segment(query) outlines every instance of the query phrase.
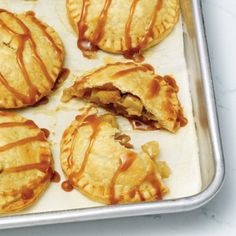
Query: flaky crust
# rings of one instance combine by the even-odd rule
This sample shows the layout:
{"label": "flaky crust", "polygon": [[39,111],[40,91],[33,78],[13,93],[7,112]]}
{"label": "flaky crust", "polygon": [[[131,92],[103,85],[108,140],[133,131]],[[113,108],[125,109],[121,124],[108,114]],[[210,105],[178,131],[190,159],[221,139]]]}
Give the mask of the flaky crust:
{"label": "flaky crust", "polygon": [[161,175],[160,166],[165,166],[165,164],[160,162],[155,162],[152,158],[156,157],[149,155],[145,152],[136,153],[132,148],[130,149],[121,144],[121,139],[127,138],[127,136],[119,135],[119,130],[115,124],[115,117],[110,115],[100,116],[88,113],[76,117],[76,119],[64,132],[61,142],[61,165],[64,172],[71,184],[90,199],[107,204],[111,204],[146,201],[161,200],[165,193],[168,192],[168,188],[164,185]]}
{"label": "flaky crust", "polygon": [[62,68],[64,57],[64,49],[61,40],[55,31],[50,27],[43,23],[35,17],[33,12],[27,12],[23,14],[14,14],[2,9],[0,9],[0,83],[0,108],[18,108],[33,105],[43,97],[49,94]]}
{"label": "flaky crust", "polygon": [[114,53],[126,53],[129,51],[132,55],[133,51],[137,52],[151,47],[163,40],[173,29],[179,17],[179,4],[178,0],[157,0],[153,1],[147,0],[108,0],[104,1],[90,0],[67,0],[67,11],[69,20],[72,26],[79,36],[91,42],[103,50]]}
{"label": "flaky crust", "polygon": [[[161,128],[166,129],[172,132],[176,132],[180,127],[186,125],[187,121],[183,114],[183,110],[177,97],[178,87],[174,79],[170,76],[160,76],[155,74],[154,70],[150,65],[144,64],[139,64],[131,62],[125,63],[117,62],[119,63],[109,64],[83,76],[82,78],[78,78],[77,82],[68,90],[65,90],[65,94],[89,100],[103,106],[101,101],[92,100],[87,95],[88,89],[99,88],[97,89],[104,88],[110,90],[105,87],[113,87],[119,90],[122,96],[131,95],[136,98],[138,98],[143,106],[142,114],[137,115],[134,117],[142,120],[153,121],[156,128]],[[109,108],[111,104],[120,103],[111,99],[110,103],[104,108]],[[126,113],[118,113],[127,117],[131,117],[133,116]]]}
{"label": "flaky crust", "polygon": [[0,214],[4,214],[19,211],[33,204],[46,189],[50,181],[52,173],[52,157],[49,143],[47,142],[45,133],[40,129],[31,121],[24,118],[14,113],[0,112],[0,189]]}

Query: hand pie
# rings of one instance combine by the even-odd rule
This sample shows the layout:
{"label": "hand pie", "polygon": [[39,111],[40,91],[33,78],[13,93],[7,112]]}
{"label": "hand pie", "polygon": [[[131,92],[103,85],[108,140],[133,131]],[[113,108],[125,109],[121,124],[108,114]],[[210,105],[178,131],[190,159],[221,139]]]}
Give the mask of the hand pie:
{"label": "hand pie", "polygon": [[94,71],[84,76],[79,80],[69,89],[65,90],[64,95],[62,100],[67,101],[72,96],[85,99],[101,106],[106,109],[137,121],[136,123],[143,122],[156,129],[166,129],[172,132],[176,132],[181,126],[185,126],[188,120],[184,117],[182,108],[177,97],[178,87],[175,81],[172,77],[168,76],[163,77],[155,74],[153,69],[150,65],[144,64],[138,64],[130,62],[128,63],[121,63],[109,64]]}
{"label": "hand pie", "polygon": [[27,12],[24,14],[14,14],[0,8],[0,93],[0,108],[18,108],[33,105],[43,97],[49,94],[62,68],[64,57],[64,51],[62,43],[55,31],[50,27],[41,22],[35,17],[33,12]]}
{"label": "hand pie", "polygon": [[82,193],[92,200],[107,204],[111,204],[135,202],[161,200],[164,194],[168,192],[168,188],[164,184],[162,179],[169,176],[169,169],[165,162],[154,162],[159,153],[158,143],[152,142],[143,145],[142,151],[138,153],[134,151],[129,143],[130,137],[120,133],[116,123],[116,119],[113,115],[107,114],[100,116],[88,113],[76,117],[70,126],[64,132],[61,143],[61,162],[62,168],[68,179],[69,183],[78,189]]}
{"label": "hand pie", "polygon": [[85,56],[89,57],[93,56],[94,52],[99,48],[105,51],[122,54],[127,58],[133,58],[140,59],[139,55],[140,55],[142,51],[157,44],[165,38],[173,29],[179,17],[179,4],[178,0],[103,0],[67,0],[67,9],[69,21],[77,33],[79,38],[78,42],[78,46],[82,51]]}
{"label": "hand pie", "polygon": [[52,157],[49,144],[47,141],[45,131],[39,129],[35,123],[20,116],[14,113],[0,112],[0,214],[4,214],[21,210],[29,206],[35,202],[45,190],[47,187],[53,174],[52,169]]}

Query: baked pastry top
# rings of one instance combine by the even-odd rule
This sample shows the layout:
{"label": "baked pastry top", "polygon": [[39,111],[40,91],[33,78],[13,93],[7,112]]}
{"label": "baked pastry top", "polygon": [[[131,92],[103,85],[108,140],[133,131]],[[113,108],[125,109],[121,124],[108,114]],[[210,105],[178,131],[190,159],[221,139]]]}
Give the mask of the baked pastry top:
{"label": "baked pastry top", "polygon": [[0,108],[18,108],[33,105],[43,97],[49,94],[62,68],[64,57],[64,51],[62,43],[56,32],[50,27],[43,23],[35,17],[33,12],[27,12],[23,14],[15,14],[3,9],[0,9],[0,91]]}
{"label": "baked pastry top", "polygon": [[89,57],[93,56],[93,52],[99,48],[105,51],[122,54],[127,58],[135,58],[140,60],[140,55],[142,51],[155,45],[164,39],[173,29],[179,18],[179,4],[178,0],[103,0],[67,0],[67,9],[69,21],[77,33],[79,38],[78,42],[78,46],[82,51],[85,56]]}
{"label": "baked pastry top", "polygon": [[4,214],[21,210],[29,206],[35,202],[48,185],[53,174],[52,167],[52,157],[49,143],[47,141],[45,131],[38,128],[34,122],[26,119],[14,113],[0,112],[0,214]]}
{"label": "baked pastry top", "polygon": [[109,64],[83,76],[83,77],[77,80],[71,88],[65,90],[62,100],[68,101],[72,96],[88,100],[116,113],[135,120],[137,124],[141,121],[149,125],[154,129],[165,129],[175,133],[180,127],[187,125],[187,120],[183,114],[183,110],[177,97],[178,87],[174,79],[170,76],[163,76],[156,75],[153,68],[147,64],[139,64],[131,62],[126,63],[118,62],[119,63]]}
{"label": "baked pastry top", "polygon": [[78,116],[64,132],[61,143],[61,162],[62,168],[67,177],[69,182],[82,193],[92,200],[107,204],[112,204],[134,202],[160,200],[168,192],[168,188],[163,183],[162,178],[167,178],[170,172],[168,167],[165,162],[157,161],[154,160],[159,154],[159,147],[157,142],[150,142],[142,146],[142,150],[138,153],[134,151],[132,146],[129,142],[129,136],[121,134],[117,124],[116,119],[113,115],[107,114],[100,116],[87,112]]}

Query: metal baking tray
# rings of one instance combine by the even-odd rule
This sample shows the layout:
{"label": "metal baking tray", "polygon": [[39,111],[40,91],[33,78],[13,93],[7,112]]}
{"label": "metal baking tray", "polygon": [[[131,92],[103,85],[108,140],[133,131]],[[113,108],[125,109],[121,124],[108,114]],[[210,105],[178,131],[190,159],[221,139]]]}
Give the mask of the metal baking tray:
{"label": "metal baking tray", "polygon": [[224,162],[218,124],[214,94],[206,40],[204,29],[204,24],[202,16],[202,8],[200,0],[180,0],[181,10],[183,20],[185,57],[187,64],[189,76],[191,96],[193,105],[193,111],[199,147],[199,153],[202,185],[201,192],[193,196],[171,200],[166,200],[159,202],[152,202],[135,204],[123,205],[106,206],[72,210],[68,210],[39,213],[25,214],[0,217],[0,229],[40,225],[67,222],[82,221],[133,216],[159,214],[189,211],[202,206],[214,197],[217,193],[222,185],[224,178]]}

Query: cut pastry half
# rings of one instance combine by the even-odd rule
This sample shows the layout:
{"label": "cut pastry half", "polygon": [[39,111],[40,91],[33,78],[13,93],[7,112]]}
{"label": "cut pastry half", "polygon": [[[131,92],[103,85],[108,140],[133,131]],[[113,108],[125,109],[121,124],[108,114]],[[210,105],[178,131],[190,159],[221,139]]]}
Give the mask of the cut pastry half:
{"label": "cut pastry half", "polygon": [[127,58],[133,58],[139,60],[142,51],[155,45],[161,41],[172,31],[178,20],[179,16],[179,0],[173,0],[99,0],[67,0],[67,11],[69,20],[72,26],[78,35],[78,46],[86,57],[92,57],[95,51],[99,48],[105,51],[122,54]]}
{"label": "cut pastry half", "polygon": [[137,64],[132,62],[126,63],[119,63],[109,64],[83,76],[77,80],[72,87],[64,91],[63,101],[67,101],[72,97],[77,97],[95,103],[104,108],[115,113],[132,119],[137,128],[142,128],[141,122],[147,124],[150,129],[165,129],[174,132],[187,124],[187,119],[184,117],[183,110],[177,96],[178,91],[178,87],[174,79],[170,76],[160,76],[155,74],[154,70],[150,65],[144,64]]}
{"label": "cut pastry half", "polygon": [[33,12],[27,12],[23,14],[15,14],[3,9],[0,9],[0,91],[0,108],[19,108],[29,106],[34,104],[45,96],[49,95],[55,83],[62,68],[64,59],[64,51],[62,43],[56,32],[51,28],[36,18]]}
{"label": "cut pastry half", "polygon": [[159,154],[159,150],[158,143],[154,142],[150,142],[142,146],[142,151],[136,153],[129,142],[129,136],[121,134],[114,116],[110,114],[100,115],[86,113],[78,116],[64,132],[61,143],[61,164],[64,172],[68,179],[69,184],[76,188],[82,193],[92,200],[107,204],[113,204],[135,202],[161,200],[168,190],[162,179],[169,176],[170,171],[165,162],[156,161],[155,159]]}
{"label": "cut pastry half", "polygon": [[41,195],[46,189],[49,183],[53,173],[53,165],[52,156],[49,143],[47,140],[47,133],[39,128],[33,121],[24,118],[14,113],[0,112],[0,215],[19,211],[32,205]]}

